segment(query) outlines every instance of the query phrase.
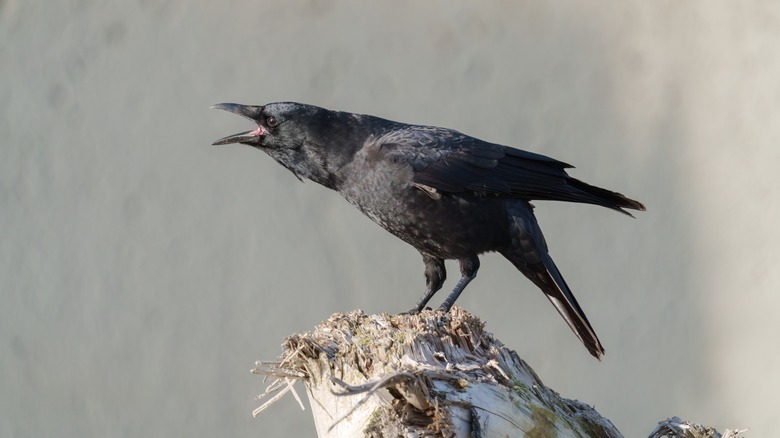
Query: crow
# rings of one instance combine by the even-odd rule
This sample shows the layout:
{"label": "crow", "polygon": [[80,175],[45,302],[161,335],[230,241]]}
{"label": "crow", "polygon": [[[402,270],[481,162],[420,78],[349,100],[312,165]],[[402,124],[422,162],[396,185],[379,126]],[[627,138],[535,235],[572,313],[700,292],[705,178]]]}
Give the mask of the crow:
{"label": "crow", "polygon": [[216,140],[213,145],[240,143],[262,150],[301,180],[308,179],[336,191],[372,220],[419,251],[425,266],[426,290],[410,313],[420,312],[444,283],[446,276],[444,260],[453,259],[459,261],[461,278],[438,310],[449,311],[463,290],[475,277],[480,265],[478,255],[488,252],[498,252],[541,289],[590,353],[599,360],[605,351],[582,309],[549,254],[545,239],[534,215],[531,200],[550,200],[594,204],[632,215],[624,209],[646,210],[642,204],[621,194],[587,184],[568,175],[566,171],[571,165],[543,155],[481,140],[450,129],[401,123],[372,116],[336,111],[294,102],[280,102],[259,106],[225,103],[212,106],[253,120],[258,128]]}

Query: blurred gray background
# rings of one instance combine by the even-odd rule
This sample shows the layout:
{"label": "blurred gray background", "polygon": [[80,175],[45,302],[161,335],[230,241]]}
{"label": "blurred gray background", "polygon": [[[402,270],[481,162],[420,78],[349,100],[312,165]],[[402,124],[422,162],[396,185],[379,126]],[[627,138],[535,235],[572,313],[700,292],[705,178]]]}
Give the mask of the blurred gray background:
{"label": "blurred gray background", "polygon": [[450,127],[484,139],[543,153],[577,165],[572,175],[643,201],[649,209],[634,220],[597,207],[538,202],[538,215],[554,257],[604,343],[608,355],[601,364],[590,357],[542,294],[501,256],[484,255],[480,274],[458,303],[487,321],[487,329],[527,360],[546,383],[568,397],[591,403],[628,436],[646,436],[659,420],[675,415],[719,427],[751,427],[750,437],[780,435],[776,403],[780,382],[780,295],[780,210],[776,174],[780,157],[780,6],[777,2],[658,1],[594,2],[536,1],[476,3],[319,1],[253,2],[67,0],[58,2],[1,0],[0,15],[0,436],[283,436],[315,434],[310,417],[289,396],[254,420],[251,414],[265,385],[249,371],[255,361],[276,359],[285,335],[308,330],[335,311],[398,312],[410,308],[424,288],[422,262],[416,251],[379,228],[335,194],[311,182],[303,184],[264,154],[242,145],[211,147],[213,139],[252,128],[243,119],[207,108],[217,102],[265,103],[287,99],[409,122]]}

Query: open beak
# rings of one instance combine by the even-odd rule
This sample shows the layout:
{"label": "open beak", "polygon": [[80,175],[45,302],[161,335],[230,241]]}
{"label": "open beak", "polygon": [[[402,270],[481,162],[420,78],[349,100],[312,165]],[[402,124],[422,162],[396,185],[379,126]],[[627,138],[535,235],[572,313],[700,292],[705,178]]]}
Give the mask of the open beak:
{"label": "open beak", "polygon": [[268,133],[267,129],[259,123],[262,118],[262,106],[252,106],[229,103],[222,103],[213,106],[210,108],[224,110],[241,116],[251,120],[258,124],[258,128],[254,130],[238,133],[219,139],[212,143],[214,145],[221,145],[239,143],[254,145],[259,144],[262,136]]}

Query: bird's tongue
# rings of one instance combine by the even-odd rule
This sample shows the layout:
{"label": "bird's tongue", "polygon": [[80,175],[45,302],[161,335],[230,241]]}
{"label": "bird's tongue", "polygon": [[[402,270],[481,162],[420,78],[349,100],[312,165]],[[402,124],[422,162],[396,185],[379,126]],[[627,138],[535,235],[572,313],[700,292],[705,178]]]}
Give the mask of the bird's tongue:
{"label": "bird's tongue", "polygon": [[251,131],[247,134],[250,135],[261,136],[267,133],[267,131],[264,127],[260,126],[255,130]]}
{"label": "bird's tongue", "polygon": [[224,110],[244,117],[257,123],[257,129],[243,132],[225,137],[214,142],[213,145],[220,145],[236,143],[241,143],[254,144],[259,143],[261,137],[269,133],[267,128],[259,122],[261,114],[262,107],[254,106],[250,106],[228,103],[223,103],[212,106],[212,108]]}
{"label": "bird's tongue", "polygon": [[268,133],[267,129],[259,124],[257,129],[236,134],[228,136],[214,142],[213,145],[220,145],[237,143],[250,142],[258,142],[260,137]]}

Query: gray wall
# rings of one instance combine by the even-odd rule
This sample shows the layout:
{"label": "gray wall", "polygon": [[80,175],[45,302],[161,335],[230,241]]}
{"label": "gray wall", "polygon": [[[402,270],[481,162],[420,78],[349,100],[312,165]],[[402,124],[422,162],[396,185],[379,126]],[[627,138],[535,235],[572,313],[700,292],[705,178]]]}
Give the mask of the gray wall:
{"label": "gray wall", "polygon": [[780,8],[776,2],[498,2],[455,6],[450,2],[171,2],[148,0],[129,2],[3,0],[0,9],[0,436],[285,436],[314,433],[309,416],[288,397],[255,420],[249,415],[265,385],[248,371],[256,360],[276,358],[284,335],[309,329],[335,311],[399,312],[410,307],[424,288],[420,255],[370,222],[335,194],[313,183],[302,184],[262,153],[242,146],[210,147],[211,140],[251,127],[243,119],[207,109],[216,102],[260,103],[293,100],[415,123],[448,126],[481,138],[547,154],[576,165],[575,176],[643,200],[649,209],[635,220],[591,206],[540,203],[537,210],[553,254],[604,343],[608,354],[601,364],[590,357],[539,291],[507,262],[494,254],[483,257],[483,270],[458,303],[487,321],[488,329],[528,361],[546,383],[565,395],[593,404],[628,436],[646,435],[658,421],[672,414],[723,427],[750,427],[757,437],[780,435],[780,420],[773,405],[780,385],[779,237],[780,210],[775,175],[780,159]]}

